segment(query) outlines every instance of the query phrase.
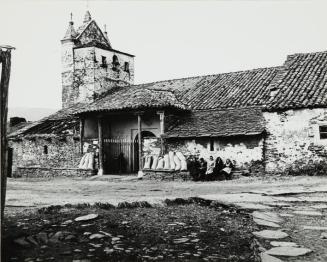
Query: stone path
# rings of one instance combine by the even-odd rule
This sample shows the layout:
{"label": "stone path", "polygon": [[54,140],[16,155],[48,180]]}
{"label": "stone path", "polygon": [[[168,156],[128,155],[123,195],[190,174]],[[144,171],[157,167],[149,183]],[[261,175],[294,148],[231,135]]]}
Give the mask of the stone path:
{"label": "stone path", "polygon": [[245,209],[252,213],[253,219],[258,226],[258,231],[253,232],[261,246],[261,252],[260,257],[263,262],[298,261],[311,261],[327,261],[327,195],[325,191],[325,186],[315,189],[310,188],[307,193],[304,188],[298,188],[287,191],[286,189],[273,191],[273,189],[254,191],[251,194],[247,192],[220,196],[219,194],[213,195],[213,194],[200,196],[206,199],[213,199],[224,204],[236,206],[242,209]]}

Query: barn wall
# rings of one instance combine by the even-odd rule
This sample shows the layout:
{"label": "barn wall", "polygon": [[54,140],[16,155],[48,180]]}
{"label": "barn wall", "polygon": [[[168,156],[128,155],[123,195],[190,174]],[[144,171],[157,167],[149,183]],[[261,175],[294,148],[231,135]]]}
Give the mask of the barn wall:
{"label": "barn wall", "polygon": [[263,161],[263,138],[256,136],[248,136],[246,137],[239,137],[229,138],[213,139],[214,144],[213,151],[210,150],[210,138],[192,139],[194,140],[186,139],[170,139],[166,141],[166,151],[178,151],[182,152],[186,156],[195,155],[201,158],[202,157],[207,161],[211,155],[215,158],[219,156],[224,160],[229,159],[236,162],[237,167],[248,167],[252,161]]}
{"label": "barn wall", "polygon": [[[42,167],[46,168],[50,167],[61,168],[77,168],[79,164],[81,158],[80,147],[80,140],[74,140],[72,136],[67,136],[63,141],[58,138],[45,139],[45,138],[24,139],[17,141],[10,141],[9,146],[13,148],[13,175],[18,167]],[[47,148],[47,155],[45,152],[45,145]]]}
{"label": "barn wall", "polygon": [[270,172],[281,171],[293,165],[305,165],[309,163],[309,161],[326,161],[327,153],[327,139],[320,139],[319,128],[320,125],[327,125],[327,109],[303,109],[299,110],[290,110],[283,112],[265,112],[264,115],[266,122],[266,126],[268,134],[266,142],[266,171]]}

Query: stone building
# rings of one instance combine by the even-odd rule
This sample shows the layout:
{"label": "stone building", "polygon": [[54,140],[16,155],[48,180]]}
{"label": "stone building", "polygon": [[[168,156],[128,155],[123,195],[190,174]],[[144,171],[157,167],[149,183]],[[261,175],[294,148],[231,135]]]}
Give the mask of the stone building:
{"label": "stone building", "polygon": [[[69,27],[62,42],[62,110],[48,117],[30,124],[10,134],[11,146],[13,150],[13,170],[16,175],[91,175],[97,172],[106,174],[136,172],[142,168],[144,156],[163,155],[170,151],[181,152],[186,156],[195,155],[206,158],[212,155],[234,160],[239,168],[250,168],[256,166],[267,172],[282,171],[293,165],[305,165],[313,161],[326,161],[327,152],[327,52],[321,52],[290,55],[282,66],[211,75],[194,77],[134,85],[134,56],[124,52],[113,49],[106,32],[101,30],[87,12],[82,26],[75,30],[73,22],[69,22]],[[85,152],[93,152],[95,156],[94,168],[90,169],[77,168],[82,157]]]}

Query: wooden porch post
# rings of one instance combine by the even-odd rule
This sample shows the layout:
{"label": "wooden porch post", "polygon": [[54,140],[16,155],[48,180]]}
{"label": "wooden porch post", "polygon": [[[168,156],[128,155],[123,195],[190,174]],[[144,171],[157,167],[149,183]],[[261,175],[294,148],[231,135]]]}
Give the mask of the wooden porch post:
{"label": "wooden porch post", "polygon": [[164,128],[164,120],[165,116],[164,111],[158,111],[157,114],[159,115],[160,119],[160,135],[163,135],[165,131]]}
{"label": "wooden porch post", "polygon": [[142,133],[141,120],[141,113],[139,113],[137,114],[138,120],[138,145],[139,149],[138,147],[139,153],[139,173],[142,172],[142,138],[141,131]]}
{"label": "wooden porch post", "polygon": [[98,137],[99,155],[99,165],[98,174],[99,176],[103,175],[103,136],[102,125],[102,121],[101,117],[98,117]]}
{"label": "wooden porch post", "polygon": [[163,136],[165,132],[165,127],[164,122],[165,116],[164,111],[158,111],[157,114],[159,115],[160,121],[160,135],[161,149],[161,153],[164,154],[164,147],[163,140]]}
{"label": "wooden porch post", "polygon": [[85,120],[84,118],[80,118],[80,152],[82,156],[83,154],[83,145],[84,129]]}

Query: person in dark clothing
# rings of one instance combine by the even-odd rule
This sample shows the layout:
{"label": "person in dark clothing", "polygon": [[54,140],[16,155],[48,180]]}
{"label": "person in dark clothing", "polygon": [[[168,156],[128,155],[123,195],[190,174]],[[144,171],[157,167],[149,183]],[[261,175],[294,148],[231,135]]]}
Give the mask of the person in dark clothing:
{"label": "person in dark clothing", "polygon": [[224,174],[227,180],[230,180],[231,179],[231,175],[232,171],[234,168],[234,166],[230,159],[227,159],[225,165],[225,166],[222,171]]}
{"label": "person in dark clothing", "polygon": [[199,165],[199,180],[204,180],[206,175],[207,167],[207,162],[202,158],[200,158]]}
{"label": "person in dark clothing", "polygon": [[223,160],[219,157],[217,157],[215,161],[214,176],[216,181],[217,180],[224,180],[225,178],[224,172],[222,172],[222,171],[225,166]]}
{"label": "person in dark clothing", "polygon": [[194,156],[190,156],[187,161],[187,169],[189,170],[190,174],[195,182],[199,180],[199,161]]}

